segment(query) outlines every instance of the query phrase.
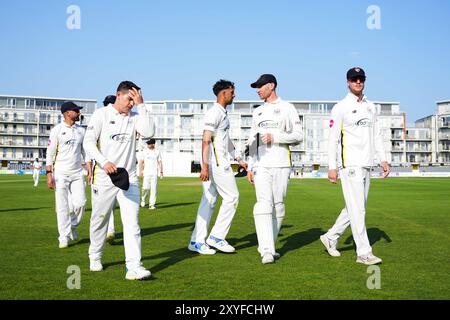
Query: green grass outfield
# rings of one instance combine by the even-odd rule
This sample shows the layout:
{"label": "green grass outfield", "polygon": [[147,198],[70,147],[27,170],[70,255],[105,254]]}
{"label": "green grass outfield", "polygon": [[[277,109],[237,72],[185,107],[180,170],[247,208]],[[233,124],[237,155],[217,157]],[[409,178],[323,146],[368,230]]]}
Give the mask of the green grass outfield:
{"label": "green grass outfield", "polygon": [[[89,244],[90,192],[88,187],[87,211],[80,228],[80,240],[64,250],[58,248],[54,195],[45,185],[45,177],[41,176],[39,187],[34,190],[31,176],[0,176],[0,299],[292,299],[450,299],[450,178],[399,178],[384,180],[373,180],[367,208],[367,228],[374,252],[385,261],[381,266],[381,290],[369,290],[366,285],[368,277],[367,267],[357,263],[350,228],[343,236],[338,246],[342,253],[341,258],[332,258],[326,254],[319,238],[334,222],[344,204],[340,187],[323,180],[291,180],[286,201],[287,213],[277,246],[282,258],[272,265],[262,265],[256,249],[257,243],[252,213],[255,196],[253,188],[242,178],[238,179],[241,200],[227,240],[237,248],[237,253],[203,256],[190,252],[187,248],[201,195],[200,179],[188,178],[167,178],[160,180],[156,210],[140,209],[143,263],[154,275],[153,280],[138,282],[124,280],[124,254],[120,221],[116,209],[116,227],[118,235],[115,245],[107,245],[103,259],[105,271],[97,273],[90,272],[87,253]],[[69,290],[66,285],[67,269],[71,264],[81,267],[81,289]]]}

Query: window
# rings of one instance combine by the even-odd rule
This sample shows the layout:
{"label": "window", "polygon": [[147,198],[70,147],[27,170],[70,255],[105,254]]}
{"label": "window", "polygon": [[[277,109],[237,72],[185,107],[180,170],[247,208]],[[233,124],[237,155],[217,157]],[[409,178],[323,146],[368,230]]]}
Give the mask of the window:
{"label": "window", "polygon": [[16,99],[14,98],[8,98],[7,101],[7,106],[15,106],[16,104]]}

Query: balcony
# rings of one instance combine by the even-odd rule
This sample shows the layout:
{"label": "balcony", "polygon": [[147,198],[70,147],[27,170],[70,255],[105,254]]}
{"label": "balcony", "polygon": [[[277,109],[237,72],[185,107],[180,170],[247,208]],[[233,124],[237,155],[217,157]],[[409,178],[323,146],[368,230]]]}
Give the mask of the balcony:
{"label": "balcony", "polygon": [[391,140],[404,140],[403,135],[404,134],[393,134],[395,135],[391,135]]}
{"label": "balcony", "polygon": [[439,152],[450,152],[450,146],[439,146]]}
{"label": "balcony", "polygon": [[438,137],[439,140],[450,140],[450,133],[446,133],[442,134],[439,134]]}
{"label": "balcony", "polygon": [[408,141],[430,141],[432,140],[430,136],[421,137],[409,136],[407,134],[406,139]]}
{"label": "balcony", "polygon": [[432,153],[430,152],[432,151],[427,148],[407,148],[406,151],[408,153]]}
{"label": "balcony", "polygon": [[405,148],[403,147],[395,147],[391,149],[391,152],[404,152],[405,150]]}

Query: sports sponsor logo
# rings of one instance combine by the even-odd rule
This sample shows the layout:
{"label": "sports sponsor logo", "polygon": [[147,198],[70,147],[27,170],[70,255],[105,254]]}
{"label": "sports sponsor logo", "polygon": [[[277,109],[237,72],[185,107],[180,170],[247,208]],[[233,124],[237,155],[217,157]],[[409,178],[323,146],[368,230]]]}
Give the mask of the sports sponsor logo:
{"label": "sports sponsor logo", "polygon": [[205,123],[205,126],[215,127],[215,124],[213,123]]}
{"label": "sports sponsor logo", "polygon": [[76,141],[77,140],[72,139],[67,141],[63,144],[67,145],[71,145],[71,146],[75,145]]}
{"label": "sports sponsor logo", "polygon": [[332,128],[334,124],[334,120],[332,119],[331,118],[329,125],[330,128]]}
{"label": "sports sponsor logo", "polygon": [[115,134],[110,136],[110,139],[117,142],[122,143],[126,143],[130,141],[131,141],[131,137],[128,134],[124,133],[122,134]]}
{"label": "sports sponsor logo", "polygon": [[88,125],[87,130],[92,130],[95,128],[93,126],[89,126]]}
{"label": "sports sponsor logo", "polygon": [[369,118],[365,118],[358,120],[355,124],[356,126],[367,127],[371,126],[371,122]]}
{"label": "sports sponsor logo", "polygon": [[278,122],[271,120],[266,120],[259,123],[258,127],[264,129],[275,129],[279,127],[279,126]]}

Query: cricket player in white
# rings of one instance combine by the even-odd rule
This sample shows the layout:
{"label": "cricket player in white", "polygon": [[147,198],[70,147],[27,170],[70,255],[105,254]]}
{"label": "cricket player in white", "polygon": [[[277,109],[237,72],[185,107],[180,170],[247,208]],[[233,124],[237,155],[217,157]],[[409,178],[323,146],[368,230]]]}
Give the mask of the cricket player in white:
{"label": "cricket player in white", "polygon": [[[138,134],[145,138],[153,137],[155,131],[152,119],[147,112],[139,87],[129,81],[124,81],[118,85],[115,103],[95,111],[91,118],[84,141],[84,146],[88,154],[95,159],[96,163],[93,174],[92,193],[92,212],[90,224],[90,238],[91,242],[89,250],[90,266],[90,271],[99,271],[104,270],[101,261],[106,240],[107,228],[111,212],[115,204],[116,198],[120,207],[120,211],[123,227],[126,267],[126,280],[138,280],[150,277],[151,273],[142,266],[141,259],[141,240],[140,227],[138,223],[139,201],[139,191],[138,178],[136,172],[136,139]],[[117,172],[117,168],[125,168],[129,177],[129,190],[122,190],[114,185],[109,175]],[[130,111],[136,105],[137,112]]]}
{"label": "cricket player in white", "polygon": [[[234,174],[232,170],[230,160],[234,157],[242,167],[247,168],[247,164],[234,154],[235,150],[229,135],[230,124],[227,114],[226,107],[232,103],[234,98],[234,83],[226,80],[220,80],[213,86],[213,91],[217,98],[217,102],[206,113],[204,119],[204,128],[202,146],[202,166],[200,178],[203,182],[203,192],[197,215],[195,226],[187,249],[202,254],[215,254],[217,250],[227,253],[231,253],[236,250],[225,239],[228,233],[238,205],[239,195]],[[222,203],[214,226],[207,240],[208,228],[219,194],[222,198]]]}
{"label": "cricket player in white", "polygon": [[[81,107],[70,101],[64,103],[61,107],[64,119],[61,123],[57,125],[51,130],[47,148],[46,161],[47,184],[49,188],[55,189],[57,219],[59,235],[59,248],[67,248],[70,240],[77,240],[78,236],[77,227],[80,223],[84,213],[86,200],[85,191],[85,184],[82,165],[83,161],[83,155],[82,144],[85,133],[85,129],[76,123],[79,119]],[[72,210],[70,207],[69,197],[71,201]]]}
{"label": "cricket player in white", "polygon": [[39,182],[40,171],[42,167],[42,164],[40,163],[38,158],[36,158],[32,165],[33,171],[34,188],[35,187],[37,187]]}
{"label": "cricket player in white", "polygon": [[325,234],[320,237],[321,241],[331,256],[337,257],[341,255],[336,248],[337,241],[350,224],[357,251],[357,258],[356,262],[371,265],[381,263],[381,259],[373,255],[367,234],[365,223],[365,206],[368,196],[370,181],[370,172],[376,156],[381,163],[383,170],[383,178],[387,177],[390,171],[383,145],[382,137],[377,120],[376,110],[374,104],[368,100],[363,93],[366,77],[363,69],[357,67],[350,69],[347,73],[347,81],[350,92],[344,99],[334,106],[331,113],[328,151],[329,167],[328,177],[331,183],[336,183],[339,169],[345,203],[345,208],[341,212],[334,226]]}
{"label": "cricket player in white", "polygon": [[250,183],[255,185],[257,201],[253,210],[255,224],[259,247],[258,248],[263,264],[271,263],[280,256],[275,250],[275,245],[285,214],[285,206],[284,201],[286,194],[292,165],[289,146],[297,144],[302,140],[302,129],[299,116],[294,106],[278,97],[276,93],[277,81],[274,75],[264,74],[254,83],[250,86],[257,89],[258,96],[266,102],[254,110],[250,138],[248,142],[249,150],[248,172],[247,177]]}
{"label": "cricket player in white", "polygon": [[161,154],[159,150],[155,149],[155,139],[151,139],[146,142],[147,147],[141,151],[139,163],[140,171],[140,175],[143,176],[142,196],[141,201],[141,207],[145,206],[148,195],[150,193],[149,209],[155,209],[157,189],[158,169],[161,179],[163,176],[163,167]]}

